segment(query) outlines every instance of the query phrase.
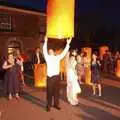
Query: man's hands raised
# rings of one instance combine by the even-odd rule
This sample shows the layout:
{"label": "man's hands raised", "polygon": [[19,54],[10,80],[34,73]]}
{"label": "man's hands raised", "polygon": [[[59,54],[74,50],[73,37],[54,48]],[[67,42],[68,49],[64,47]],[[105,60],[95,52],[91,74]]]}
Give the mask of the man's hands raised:
{"label": "man's hands raised", "polygon": [[70,44],[72,39],[72,37],[71,37],[67,39],[67,44]]}

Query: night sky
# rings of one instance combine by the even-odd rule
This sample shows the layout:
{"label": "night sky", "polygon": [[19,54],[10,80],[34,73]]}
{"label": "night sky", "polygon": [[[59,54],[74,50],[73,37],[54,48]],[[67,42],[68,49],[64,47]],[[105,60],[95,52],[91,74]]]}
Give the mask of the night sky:
{"label": "night sky", "polygon": [[[110,26],[113,27],[118,25],[119,24],[120,26],[120,9],[119,4],[120,6],[120,0],[76,0],[77,2],[77,6],[76,4],[77,10],[77,15],[79,15],[81,13],[85,13],[89,14],[94,13],[98,14],[101,18],[101,19],[104,23],[110,27]],[[45,11],[46,7],[46,1],[48,0],[4,0],[2,1],[7,1],[9,2],[17,5],[30,7],[40,11]]]}
{"label": "night sky", "polygon": [[[76,16],[78,16],[82,14],[89,14],[87,15],[96,14],[98,17],[99,15],[100,20],[102,24],[105,28],[106,29],[109,31],[115,32],[113,31],[118,27],[120,30],[120,9],[119,4],[120,6],[120,0],[75,0],[77,4],[76,5]],[[15,4],[16,5],[18,5],[24,7],[29,7],[39,11],[46,11],[46,1],[48,0],[0,0],[0,1],[4,1]],[[116,42],[117,45],[118,41],[120,46],[120,43],[118,39]],[[101,37],[100,39],[102,39]]]}
{"label": "night sky", "polygon": [[5,1],[11,3],[21,6],[25,6],[28,7],[33,8],[40,11],[44,11],[46,6],[46,0],[2,0],[0,1]]}

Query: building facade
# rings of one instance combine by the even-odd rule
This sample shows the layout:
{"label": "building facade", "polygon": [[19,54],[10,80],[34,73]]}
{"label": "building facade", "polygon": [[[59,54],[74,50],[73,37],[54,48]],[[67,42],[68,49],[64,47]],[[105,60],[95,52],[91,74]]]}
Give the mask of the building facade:
{"label": "building facade", "polygon": [[36,47],[39,47],[43,40],[46,30],[46,17],[45,13],[36,12],[36,11],[27,10],[19,8],[11,7],[13,6],[8,6],[0,5],[0,56],[6,56],[9,52],[13,52],[16,48],[18,48],[23,52],[29,52],[27,51],[32,50]]}

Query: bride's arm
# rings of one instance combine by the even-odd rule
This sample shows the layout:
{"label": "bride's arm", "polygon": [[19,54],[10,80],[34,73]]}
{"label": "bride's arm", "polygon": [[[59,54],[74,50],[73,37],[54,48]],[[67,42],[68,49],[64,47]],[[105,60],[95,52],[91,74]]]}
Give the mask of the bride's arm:
{"label": "bride's arm", "polygon": [[65,58],[65,64],[66,68],[68,68],[69,58],[70,52],[68,52]]}

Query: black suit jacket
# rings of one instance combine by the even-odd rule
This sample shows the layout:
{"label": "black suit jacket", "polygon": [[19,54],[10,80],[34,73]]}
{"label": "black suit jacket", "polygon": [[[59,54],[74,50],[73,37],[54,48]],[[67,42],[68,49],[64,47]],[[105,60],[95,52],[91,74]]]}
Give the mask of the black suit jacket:
{"label": "black suit jacket", "polygon": [[[38,59],[36,54],[35,52],[32,56],[32,64],[37,64],[38,63]],[[46,63],[45,62],[45,60],[42,54],[40,52],[39,54],[40,64]]]}

